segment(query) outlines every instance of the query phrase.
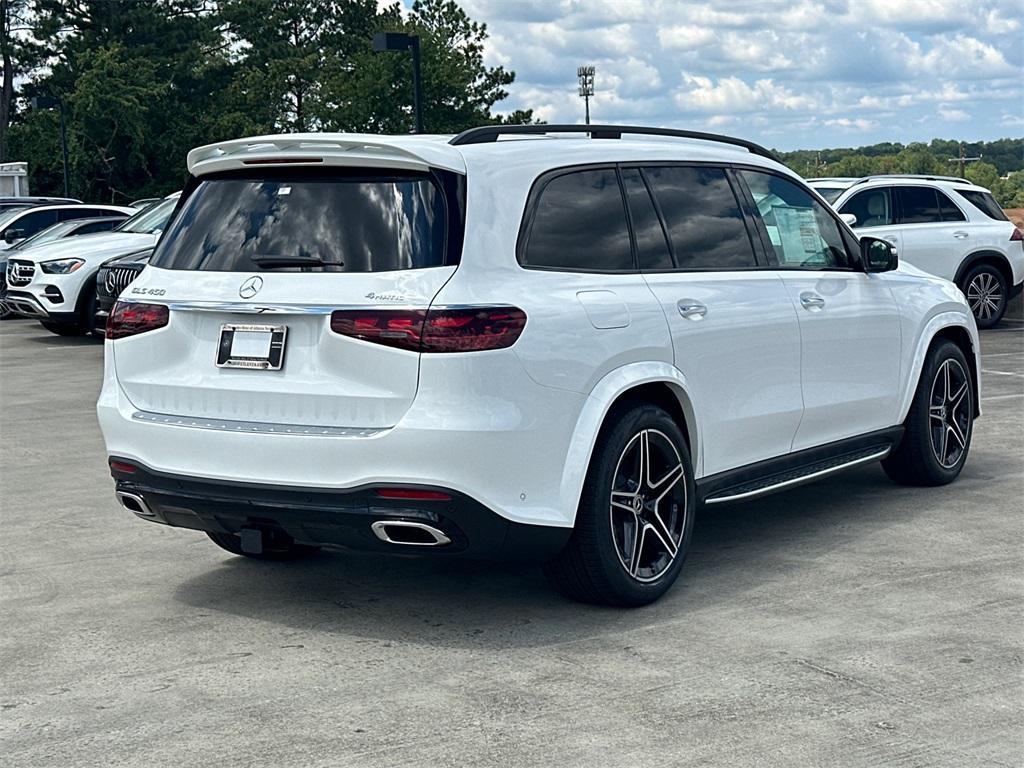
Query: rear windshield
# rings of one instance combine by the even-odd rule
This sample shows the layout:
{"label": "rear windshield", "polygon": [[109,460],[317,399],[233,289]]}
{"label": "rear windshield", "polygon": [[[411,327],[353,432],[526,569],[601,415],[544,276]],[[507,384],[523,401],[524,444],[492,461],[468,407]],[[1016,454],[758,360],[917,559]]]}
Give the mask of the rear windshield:
{"label": "rear windshield", "polygon": [[358,175],[269,174],[256,178],[223,177],[200,182],[181,208],[151,261],[157,267],[186,270],[231,271],[375,272],[433,267],[455,262],[446,256],[447,217],[446,196],[441,186],[431,174],[362,172]]}
{"label": "rear windshield", "polygon": [[841,187],[823,187],[815,185],[812,188],[828,202],[831,204],[835,202],[845,189]]}
{"label": "rear windshield", "polygon": [[972,190],[956,189],[957,192],[988,217],[995,220],[1004,221],[1010,221],[992,195],[986,192]]}

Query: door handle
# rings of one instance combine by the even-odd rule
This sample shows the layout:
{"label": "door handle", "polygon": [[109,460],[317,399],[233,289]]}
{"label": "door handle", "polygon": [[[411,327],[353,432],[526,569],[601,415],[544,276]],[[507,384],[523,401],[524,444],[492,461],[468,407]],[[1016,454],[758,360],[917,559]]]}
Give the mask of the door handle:
{"label": "door handle", "polygon": [[800,293],[800,301],[802,306],[810,311],[814,311],[821,310],[826,304],[825,299],[815,294],[808,292]]}
{"label": "door handle", "polygon": [[677,309],[682,317],[696,321],[702,319],[707,313],[708,309],[706,305],[697,301],[690,299],[682,299],[677,302]]}
{"label": "door handle", "polygon": [[969,233],[965,231],[957,231],[953,233],[953,237],[957,239],[965,239],[969,237]]}

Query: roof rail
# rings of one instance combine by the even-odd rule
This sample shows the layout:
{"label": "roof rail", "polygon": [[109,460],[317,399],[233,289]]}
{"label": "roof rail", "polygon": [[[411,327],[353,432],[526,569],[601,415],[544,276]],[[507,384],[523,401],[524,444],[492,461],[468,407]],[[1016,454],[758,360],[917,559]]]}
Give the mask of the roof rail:
{"label": "roof rail", "polygon": [[773,153],[760,145],[746,140],[718,134],[685,130],[639,126],[561,124],[549,125],[496,125],[473,128],[464,131],[451,139],[449,143],[456,146],[494,142],[502,135],[540,135],[560,133],[573,133],[588,134],[595,139],[619,139],[624,134],[658,136],[701,140],[728,144],[744,148],[753,154],[778,161]]}
{"label": "roof rail", "polygon": [[967,178],[950,176],[919,174],[876,174],[863,177],[854,182],[855,185],[878,179],[915,179],[935,181],[950,181],[962,183],[973,184]]}

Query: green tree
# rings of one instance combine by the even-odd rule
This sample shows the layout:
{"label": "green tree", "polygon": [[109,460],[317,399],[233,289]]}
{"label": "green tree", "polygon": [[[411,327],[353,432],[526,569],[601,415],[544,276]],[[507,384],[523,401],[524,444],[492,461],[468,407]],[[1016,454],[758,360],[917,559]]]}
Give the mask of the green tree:
{"label": "green tree", "polygon": [[[34,35],[38,41],[52,46],[49,68],[32,79],[24,88],[24,96],[47,95],[62,99],[68,118],[71,190],[77,196],[123,202],[135,196],[165,193],[181,185],[185,152],[194,145],[212,140],[222,97],[230,73],[218,21],[208,0],[36,0]],[[28,113],[11,128],[11,144],[19,149],[19,159],[29,159],[33,188],[45,192],[60,153],[34,154],[52,145],[52,139],[37,132],[50,132],[51,119],[40,113]]]}
{"label": "green tree", "polygon": [[28,33],[33,29],[28,0],[0,0],[0,65],[2,69],[0,76],[0,163],[11,159],[8,150],[8,139],[9,129],[14,115],[15,99],[15,80],[31,71],[38,63],[42,54],[42,47],[36,44]]}
{"label": "green tree", "polygon": [[967,179],[976,184],[991,189],[995,188],[999,181],[999,175],[995,166],[989,163],[984,162],[968,163],[965,168],[965,175]]}

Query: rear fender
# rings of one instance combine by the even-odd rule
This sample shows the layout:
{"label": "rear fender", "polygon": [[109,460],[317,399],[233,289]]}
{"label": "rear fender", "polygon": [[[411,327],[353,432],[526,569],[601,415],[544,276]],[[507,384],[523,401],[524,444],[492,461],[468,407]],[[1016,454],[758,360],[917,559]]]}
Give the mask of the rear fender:
{"label": "rear fender", "polygon": [[605,375],[592,390],[579,415],[564,465],[560,494],[560,508],[570,510],[575,514],[598,436],[613,405],[622,395],[635,388],[647,384],[666,383],[679,399],[686,423],[686,431],[689,436],[694,473],[699,478],[702,474],[700,427],[690,395],[686,379],[682,372],[668,363],[650,361],[629,364],[618,368]]}

